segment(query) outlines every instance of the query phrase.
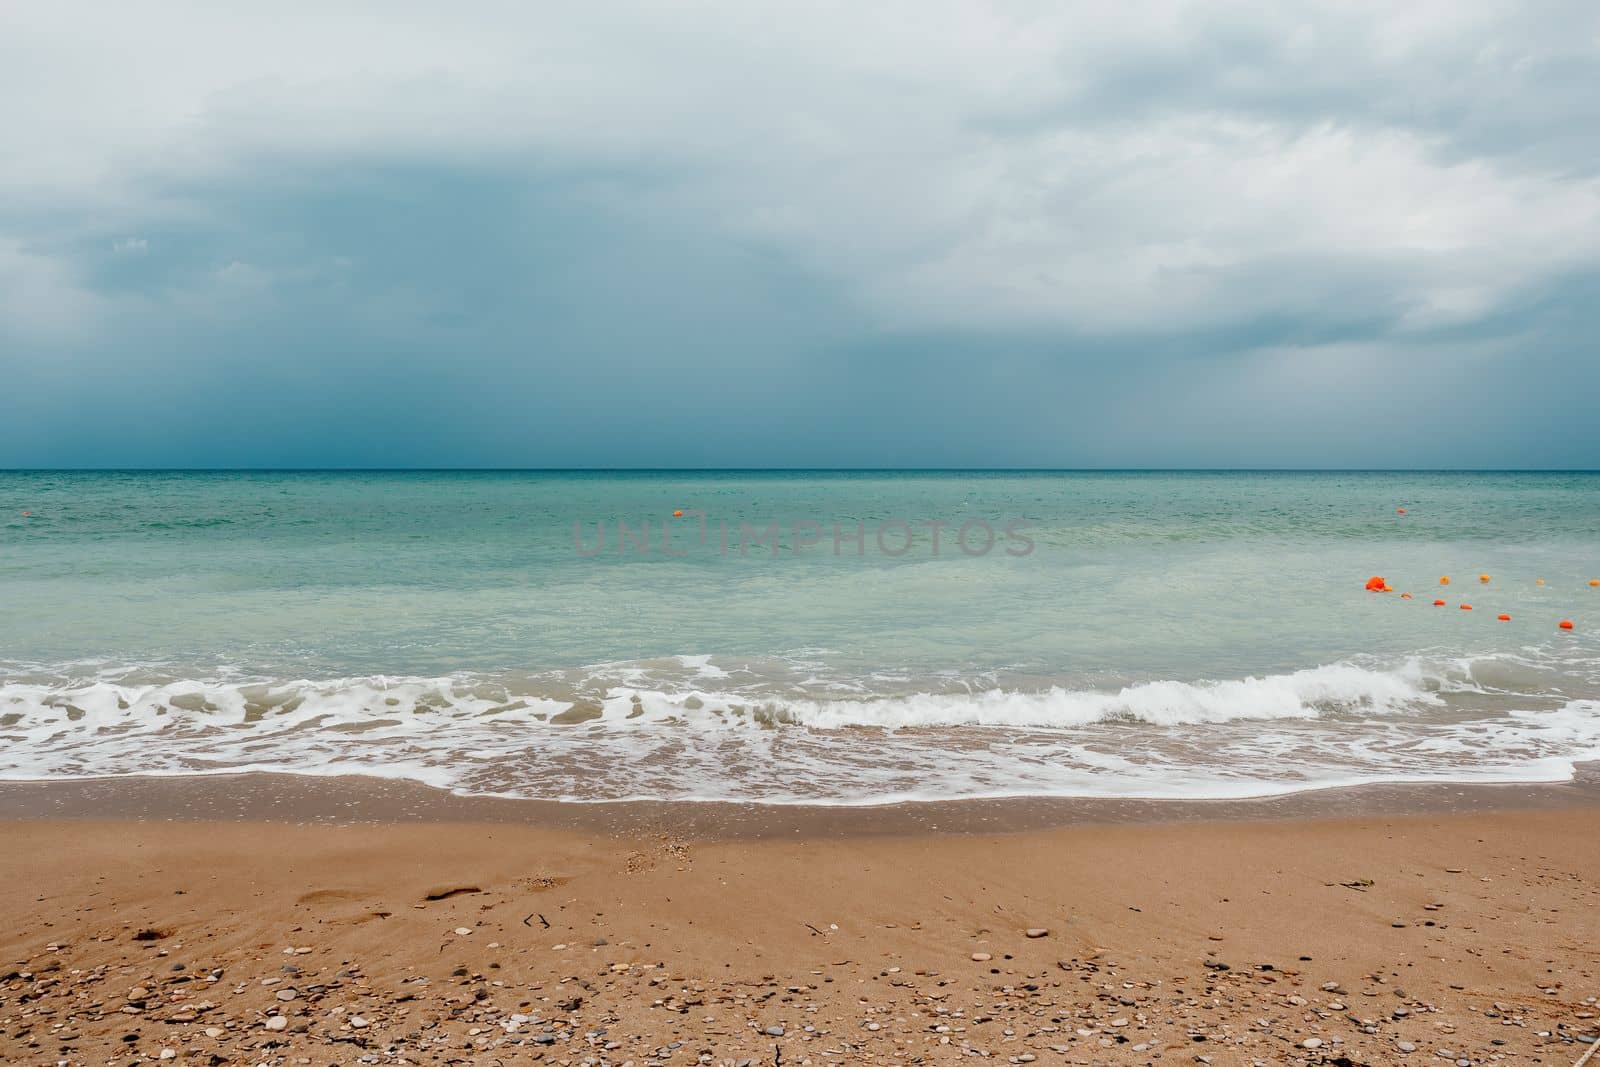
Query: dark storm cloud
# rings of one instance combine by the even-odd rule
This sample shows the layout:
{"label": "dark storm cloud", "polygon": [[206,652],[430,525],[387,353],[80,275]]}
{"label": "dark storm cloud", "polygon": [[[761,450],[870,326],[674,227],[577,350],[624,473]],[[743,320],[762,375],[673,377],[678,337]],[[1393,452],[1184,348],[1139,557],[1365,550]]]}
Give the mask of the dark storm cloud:
{"label": "dark storm cloud", "polygon": [[785,19],[751,19],[740,8],[589,14],[526,6],[486,7],[472,21],[419,7],[379,25],[345,8],[316,23],[292,6],[258,22],[202,8],[81,20],[68,11],[8,12],[0,90],[30,104],[0,121],[0,367],[6,378],[0,465],[1071,466],[1600,466],[1592,349],[1600,272],[1596,12],[1586,4],[1422,6],[1410,11],[1314,4],[1273,9],[1146,4],[1114,17],[1096,6],[804,9]]}

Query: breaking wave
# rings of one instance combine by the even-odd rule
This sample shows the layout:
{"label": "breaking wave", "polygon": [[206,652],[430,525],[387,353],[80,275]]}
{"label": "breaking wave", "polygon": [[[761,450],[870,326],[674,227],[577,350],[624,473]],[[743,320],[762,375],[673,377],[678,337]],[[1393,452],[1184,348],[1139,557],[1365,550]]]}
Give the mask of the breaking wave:
{"label": "breaking wave", "polygon": [[885,682],[811,676],[778,684],[752,666],[700,656],[552,674],[275,680],[220,673],[206,680],[167,676],[154,669],[7,670],[0,685],[0,780],[269,771],[319,775],[360,774],[409,779],[462,793],[573,800],[677,799],[848,804],[1005,795],[1199,797],[1247,796],[1374,781],[1538,781],[1571,777],[1574,762],[1600,757],[1600,703],[1557,693],[1539,663],[1515,659],[1407,661],[1387,666],[1346,661],[1282,674],[1204,681],[1157,680],[1099,688],[1062,685],[1023,688],[956,679],[880,693]]}

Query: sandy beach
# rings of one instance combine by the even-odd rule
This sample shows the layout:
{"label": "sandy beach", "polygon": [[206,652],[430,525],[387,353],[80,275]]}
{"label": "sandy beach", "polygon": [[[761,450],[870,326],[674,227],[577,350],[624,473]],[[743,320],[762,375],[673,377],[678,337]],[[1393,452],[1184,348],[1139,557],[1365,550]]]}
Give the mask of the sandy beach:
{"label": "sandy beach", "polygon": [[[199,780],[0,789],[0,895],[8,920],[0,940],[0,1059],[9,1064],[681,1063],[770,1064],[1003,1062],[1281,1064],[1494,1063],[1573,1064],[1591,1047],[1600,992],[1600,809],[1588,788],[1437,790],[1403,816],[1273,808],[1168,809],[1174,818],[1091,819],[993,833],[962,822],[953,804],[937,830],[871,811],[834,813],[829,824],[776,810],[761,834],[751,818],[674,818],[672,804],[620,815],[591,807],[566,821],[456,806],[446,797],[402,810],[380,785],[356,803],[324,784],[267,779],[255,791]],[[217,793],[256,796],[253,810],[201,818]],[[104,817],[117,794],[135,818]]]}

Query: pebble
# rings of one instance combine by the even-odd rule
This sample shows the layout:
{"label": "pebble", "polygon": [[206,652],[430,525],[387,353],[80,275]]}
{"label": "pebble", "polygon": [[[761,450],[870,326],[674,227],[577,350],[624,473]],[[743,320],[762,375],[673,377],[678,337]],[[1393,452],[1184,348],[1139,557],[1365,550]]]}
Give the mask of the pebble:
{"label": "pebble", "polygon": [[[0,1041],[51,1018],[40,998],[53,995],[65,1009],[91,980],[107,986],[91,1007],[126,1052],[113,1062],[183,1061],[313,1067],[289,1045],[330,1041],[354,1043],[347,1063],[520,1062],[542,1055],[574,1067],[771,1064],[774,1045],[816,1044],[811,1058],[782,1056],[783,1067],[871,1061],[867,1049],[881,1048],[883,1062],[946,1062],[912,1052],[942,1052],[1011,1064],[1060,1061],[1043,1053],[1088,1055],[1081,1063],[1111,1062],[1112,1049],[1125,1048],[1141,1062],[1269,1064],[1301,1062],[1496,1064],[1512,1051],[1468,1054],[1464,1049],[1509,1043],[1480,1032],[1490,1021],[1516,1045],[1527,1039],[1593,1042],[1555,1014],[1519,1005],[1430,1002],[1438,991],[1425,983],[1410,996],[1392,983],[1399,970],[1352,977],[1360,991],[1247,956],[1238,973],[1216,958],[1192,959],[1183,971],[1198,972],[1206,987],[1164,988],[1165,980],[1115,961],[1098,948],[1083,959],[1017,961],[1012,942],[1000,952],[968,950],[971,962],[1007,961],[1008,974],[998,980],[990,968],[943,977],[924,960],[854,962],[847,951],[809,972],[743,980],[676,970],[667,957],[627,934],[558,925],[543,936],[569,934],[575,941],[554,947],[580,957],[582,944],[618,946],[593,962],[539,958],[537,921],[515,927],[521,908],[503,928],[486,917],[485,932],[514,928],[521,937],[495,956],[506,968],[471,956],[472,946],[495,951],[502,943],[463,942],[453,960],[448,937],[475,935],[477,927],[448,928],[437,978],[413,972],[399,978],[396,996],[373,987],[341,943],[319,943],[305,965],[241,960],[218,986],[223,971],[197,955],[195,966],[179,973],[152,959],[136,966],[72,969],[74,958],[34,976],[19,959],[0,981],[0,1017],[22,1003],[17,1031],[7,1029]],[[670,1010],[657,1033],[629,1031],[612,997]],[[69,1012],[33,1034],[64,1046],[80,1038]],[[681,1038],[626,1063],[610,1054],[671,1032]],[[1060,992],[1060,970],[1088,983],[1078,998]],[[942,949],[1015,935],[979,929]],[[1262,1059],[1240,1058],[1213,1050],[1254,1043]],[[774,1013],[796,1017],[795,1043],[787,1042],[787,1024],[760,1024]],[[1536,983],[1542,1005],[1561,992],[1551,978]],[[1418,1051],[1448,1034],[1463,1050]],[[1421,1042],[1400,1040],[1398,1026],[1414,1027]],[[1050,928],[1024,928],[1027,938],[1054,937]],[[764,1043],[767,1060],[738,1060]],[[1445,1013],[1458,1007],[1476,1014],[1463,1021]],[[547,972],[528,976],[518,971],[530,962]],[[721,1058],[717,1042],[729,1039],[731,1058]],[[1292,1037],[1303,1026],[1317,1026],[1316,1036]],[[1291,1053],[1271,1060],[1265,1053],[1272,1045]],[[701,1017],[703,1032],[676,1021]],[[1577,1020],[1593,1020],[1593,1008],[1574,1012]],[[160,1033],[156,1025],[192,1023]],[[350,1014],[358,1006],[376,1017]]]}

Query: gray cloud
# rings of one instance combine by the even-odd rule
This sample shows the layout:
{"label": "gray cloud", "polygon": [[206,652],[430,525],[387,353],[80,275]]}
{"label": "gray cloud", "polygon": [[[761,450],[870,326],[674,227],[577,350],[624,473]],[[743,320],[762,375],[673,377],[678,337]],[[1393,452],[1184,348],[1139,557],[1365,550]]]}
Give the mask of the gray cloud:
{"label": "gray cloud", "polygon": [[1590,4],[1255,5],[914,5],[803,8],[482,6],[470,18],[432,6],[230,8],[9,8],[0,18],[0,94],[27,104],[0,114],[0,368],[29,392],[11,395],[0,464],[1157,464],[1597,465],[1600,439],[1580,398],[1597,383],[1588,346],[1600,242],[1600,154],[1587,134],[1600,114],[1600,13]]}

